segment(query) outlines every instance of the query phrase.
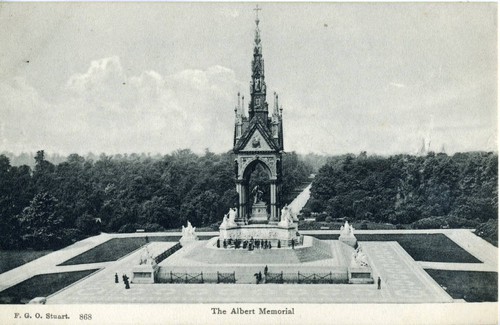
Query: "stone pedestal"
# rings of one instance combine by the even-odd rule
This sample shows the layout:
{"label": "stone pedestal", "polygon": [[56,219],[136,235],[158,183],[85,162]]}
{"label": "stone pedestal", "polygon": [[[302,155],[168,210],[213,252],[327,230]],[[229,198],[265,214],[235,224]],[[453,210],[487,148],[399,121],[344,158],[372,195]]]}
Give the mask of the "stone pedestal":
{"label": "stone pedestal", "polygon": [[158,265],[155,263],[151,264],[143,264],[134,266],[132,272],[132,276],[131,283],[140,284],[150,284],[154,283],[156,273],[157,273],[158,269]]}
{"label": "stone pedestal", "polygon": [[352,266],[348,268],[348,279],[349,283],[354,284],[369,284],[374,283],[373,277],[372,274],[372,269],[368,266],[362,267],[364,266]]}
{"label": "stone pedestal", "polygon": [[280,227],[276,225],[262,224],[253,224],[251,225],[246,225],[224,229],[220,229],[220,235],[219,237],[221,241],[231,239],[249,240],[252,238],[255,240],[270,240],[275,246],[278,240],[284,242],[291,240],[298,242],[297,230],[294,224],[287,228]]}
{"label": "stone pedestal", "polygon": [[258,202],[253,204],[252,207],[252,212],[250,220],[249,218],[249,223],[252,224],[264,224],[268,223],[268,219],[267,206],[265,202],[260,201]]}

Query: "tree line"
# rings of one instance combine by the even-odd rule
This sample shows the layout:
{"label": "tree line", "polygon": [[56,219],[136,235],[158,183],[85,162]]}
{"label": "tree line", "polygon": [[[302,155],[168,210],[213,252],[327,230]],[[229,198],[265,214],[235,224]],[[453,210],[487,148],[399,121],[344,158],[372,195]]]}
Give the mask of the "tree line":
{"label": "tree line", "polygon": [[[7,155],[0,155],[0,249],[11,249],[31,247],[36,249],[59,248],[86,237],[103,232],[134,232],[138,229],[153,231],[178,228],[188,220],[195,226],[217,228],[224,214],[238,203],[234,180],[234,157],[231,153],[215,154],[207,150],[204,154],[198,155],[185,148],[161,157],[132,154],[110,156],[103,154],[96,159],[85,158],[76,154],[69,155],[62,163],[54,164],[46,159],[44,151],[38,151],[34,158],[34,169],[26,165],[12,166]],[[313,168],[303,162],[296,153],[283,154],[283,182],[282,195],[285,203],[291,191],[307,180]],[[266,182],[267,180],[254,177],[254,182]]]}
{"label": "tree line", "polygon": [[491,219],[497,220],[498,200],[498,154],[490,152],[479,152],[457,153],[451,156],[444,153],[430,153],[425,156],[397,155],[387,157],[369,156],[364,152],[356,156],[351,154],[329,158],[326,164],[320,168],[312,184],[311,197],[304,214],[317,213],[319,219],[329,218],[333,219],[342,218],[399,224],[410,224],[414,228],[446,228],[475,227]]}

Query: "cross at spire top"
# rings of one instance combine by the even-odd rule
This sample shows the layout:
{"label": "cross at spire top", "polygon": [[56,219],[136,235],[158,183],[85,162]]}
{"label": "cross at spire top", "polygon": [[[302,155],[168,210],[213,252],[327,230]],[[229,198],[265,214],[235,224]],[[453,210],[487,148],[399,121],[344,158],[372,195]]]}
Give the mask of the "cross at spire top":
{"label": "cross at spire top", "polygon": [[255,19],[257,26],[259,22],[258,12],[261,10],[263,10],[257,6],[259,5],[257,3],[256,8],[252,9],[255,11],[256,15],[256,21]]}

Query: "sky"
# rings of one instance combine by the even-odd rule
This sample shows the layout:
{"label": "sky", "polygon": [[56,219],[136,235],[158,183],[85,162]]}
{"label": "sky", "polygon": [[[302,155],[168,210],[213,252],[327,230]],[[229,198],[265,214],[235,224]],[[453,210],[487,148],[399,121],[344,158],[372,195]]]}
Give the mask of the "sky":
{"label": "sky", "polygon": [[[231,150],[234,130],[234,108],[240,91],[248,104],[255,21],[254,3],[0,3],[0,150],[16,153],[44,150],[51,153],[137,153],[166,154],[185,147],[200,153],[207,149],[217,153]],[[418,152],[424,140],[432,151],[456,152],[497,149],[497,3],[260,3],[260,26],[269,106],[273,107],[273,92],[277,92],[283,109],[285,152],[336,154],[366,152],[383,155]]]}

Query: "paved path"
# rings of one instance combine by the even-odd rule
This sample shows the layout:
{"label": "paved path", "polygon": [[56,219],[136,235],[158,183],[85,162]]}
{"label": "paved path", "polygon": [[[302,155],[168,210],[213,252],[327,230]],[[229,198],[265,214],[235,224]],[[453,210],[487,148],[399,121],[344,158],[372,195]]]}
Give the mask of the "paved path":
{"label": "paved path", "polygon": [[454,263],[434,262],[430,262],[420,261],[416,263],[418,263],[422,268],[427,269],[449,270],[464,271],[473,271],[494,272],[498,271],[497,265],[478,263]]}
{"label": "paved path", "polygon": [[309,199],[310,195],[311,184],[309,184],[289,205],[288,206],[294,215],[297,215],[302,209],[305,205]]}
{"label": "paved path", "polygon": [[[489,243],[473,233],[473,229],[435,229],[403,230],[359,230],[355,229],[355,234],[436,234],[441,233],[445,235],[458,245],[464,249],[483,263],[453,263],[418,261],[421,266],[426,269],[435,269],[469,271],[477,271],[498,272],[498,248]],[[339,234],[341,230],[303,230],[299,232],[304,235],[321,234]]]}
{"label": "paved path", "polygon": [[[56,265],[61,263],[94,247],[112,238],[113,235],[103,233],[102,235],[87,238],[65,248],[51,253],[25,264],[1,274],[0,275],[0,291],[25,280],[37,274],[48,273],[54,272]],[[75,270],[90,269],[94,267],[84,267],[80,266],[75,266]]]}
{"label": "paved path", "polygon": [[457,229],[445,233],[448,237],[464,249],[486,264],[498,266],[498,248],[494,246],[478,236],[477,236],[470,231],[466,229]]}
{"label": "paved path", "polygon": [[[447,235],[454,232],[459,231],[467,231],[470,233],[475,229],[379,229],[377,230],[373,229],[365,230],[355,229],[354,234],[411,234],[432,234],[441,233]],[[303,234],[340,234],[340,229],[338,230],[298,230]],[[473,234],[471,235],[478,237]]]}
{"label": "paved path", "polygon": [[[68,303],[79,301],[77,296],[86,297],[81,301],[94,302],[97,296],[101,301],[120,302],[147,302],[144,297],[154,288],[155,292],[148,302],[205,302],[209,301],[232,302],[242,301],[251,302],[276,302],[303,301],[302,297],[313,297],[306,301],[315,302],[404,302],[397,294],[398,290],[390,289],[390,274],[375,263],[376,272],[383,275],[384,281],[389,281],[384,286],[388,285],[385,291],[373,291],[370,285],[313,285],[309,286],[295,285],[261,285],[257,287],[244,285],[190,285],[133,285],[134,290],[125,292],[121,285],[115,286],[110,279],[111,274],[131,271],[127,268],[139,252],[134,253],[118,261],[64,266],[57,265],[98,245],[112,238],[148,236],[180,236],[179,232],[155,233],[103,234],[83,240],[68,247],[44,256],[0,275],[0,291],[25,280],[37,274],[83,270],[103,267],[104,270],[75,284],[76,290],[71,286],[51,298],[50,302],[61,303],[68,299]],[[484,263],[452,263],[418,262],[414,264],[421,268],[456,270],[485,271],[498,271],[498,249],[466,229],[439,229],[437,230],[355,230],[360,234],[410,234],[443,233]],[[304,234],[338,234],[339,230],[315,230],[313,231],[300,231]],[[78,289],[81,283],[85,283],[85,287],[93,289],[84,294]],[[217,288],[216,293],[208,299],[203,293]],[[110,295],[99,295],[103,289],[110,290]],[[421,301],[426,300],[414,294],[413,301]],[[206,236],[217,236],[216,232],[198,234]],[[246,298],[236,299],[233,296],[244,293]],[[263,297],[267,296],[279,295],[279,300]],[[202,293],[199,298],[195,297],[197,292]],[[163,244],[173,245],[174,241]],[[362,242],[363,246],[368,242]],[[386,294],[391,290],[392,294]]]}
{"label": "paved path", "polygon": [[365,242],[362,248],[374,256],[374,265],[385,282],[381,291],[373,284],[362,285],[344,284],[325,285],[277,284],[183,284],[132,284],[130,290],[124,289],[123,283],[114,284],[114,274],[130,273],[131,266],[142,252],[136,252],[106,268],[100,272],[73,285],[47,298],[47,304],[98,303],[193,303],[222,302],[231,303],[244,302],[248,303],[255,302],[280,303],[292,302],[305,303],[419,303],[452,302],[451,298],[436,284],[418,264],[414,263],[410,256],[396,242]]}
{"label": "paved path", "polygon": [[453,300],[411,257],[397,242],[361,242],[360,245],[369,259],[374,275],[375,282],[379,276],[382,281],[382,287],[386,289],[384,292],[389,300],[389,301],[411,303],[452,302]]}

